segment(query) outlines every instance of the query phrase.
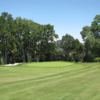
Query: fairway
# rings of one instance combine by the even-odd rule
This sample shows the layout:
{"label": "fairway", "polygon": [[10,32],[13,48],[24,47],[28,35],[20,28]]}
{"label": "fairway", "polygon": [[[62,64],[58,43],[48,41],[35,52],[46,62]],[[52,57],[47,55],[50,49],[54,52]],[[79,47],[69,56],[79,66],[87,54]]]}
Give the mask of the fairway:
{"label": "fairway", "polygon": [[8,67],[6,66],[0,66],[0,100],[100,100],[100,63],[80,63],[62,62],[42,62],[38,63],[30,63],[22,64],[15,66]]}

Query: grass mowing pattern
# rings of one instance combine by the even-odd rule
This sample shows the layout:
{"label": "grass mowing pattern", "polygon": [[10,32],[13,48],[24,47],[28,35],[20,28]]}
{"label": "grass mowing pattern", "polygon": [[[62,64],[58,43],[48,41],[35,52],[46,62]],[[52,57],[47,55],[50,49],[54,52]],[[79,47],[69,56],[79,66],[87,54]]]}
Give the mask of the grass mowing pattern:
{"label": "grass mowing pattern", "polygon": [[61,62],[46,62],[42,63],[34,63],[22,64],[15,67],[5,67],[1,66],[0,69],[0,100],[100,100],[100,63],[79,63]]}

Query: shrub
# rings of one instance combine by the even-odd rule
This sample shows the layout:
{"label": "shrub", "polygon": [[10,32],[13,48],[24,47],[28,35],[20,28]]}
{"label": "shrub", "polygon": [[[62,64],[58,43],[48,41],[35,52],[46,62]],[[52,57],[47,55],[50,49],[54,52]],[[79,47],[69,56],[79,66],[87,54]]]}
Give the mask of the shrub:
{"label": "shrub", "polygon": [[94,60],[94,61],[99,62],[100,62],[100,57],[96,57]]}

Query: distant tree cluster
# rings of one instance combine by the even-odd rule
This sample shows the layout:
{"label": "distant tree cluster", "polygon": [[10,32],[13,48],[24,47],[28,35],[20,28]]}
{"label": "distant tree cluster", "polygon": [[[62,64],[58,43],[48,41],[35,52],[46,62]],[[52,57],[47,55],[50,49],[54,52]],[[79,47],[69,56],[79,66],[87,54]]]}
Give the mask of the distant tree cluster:
{"label": "distant tree cluster", "polygon": [[77,39],[74,39],[71,35],[67,34],[64,36],[63,36],[61,40],[57,40],[58,36],[55,32],[53,25],[47,24],[48,25],[43,25],[36,23],[31,20],[25,19],[20,17],[14,18],[13,19],[12,15],[6,12],[3,12],[0,16],[0,63],[3,64],[18,62],[23,62],[42,61],[62,60],[69,61],[94,61],[95,57],[96,59],[98,58],[99,60],[100,54],[100,15],[97,15],[94,19],[91,25],[92,26],[85,26],[81,32],[81,33],[84,43],[79,43],[81,42]]}

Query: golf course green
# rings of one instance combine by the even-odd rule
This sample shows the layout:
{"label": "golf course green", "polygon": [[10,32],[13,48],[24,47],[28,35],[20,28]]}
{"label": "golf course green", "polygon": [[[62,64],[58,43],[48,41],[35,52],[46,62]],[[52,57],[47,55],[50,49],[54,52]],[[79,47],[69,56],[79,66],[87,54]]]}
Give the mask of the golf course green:
{"label": "golf course green", "polygon": [[40,62],[38,63],[25,63],[14,66],[0,66],[0,100],[100,100],[100,63],[83,63],[65,62]]}

